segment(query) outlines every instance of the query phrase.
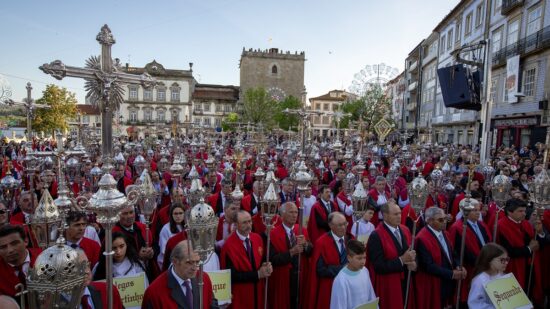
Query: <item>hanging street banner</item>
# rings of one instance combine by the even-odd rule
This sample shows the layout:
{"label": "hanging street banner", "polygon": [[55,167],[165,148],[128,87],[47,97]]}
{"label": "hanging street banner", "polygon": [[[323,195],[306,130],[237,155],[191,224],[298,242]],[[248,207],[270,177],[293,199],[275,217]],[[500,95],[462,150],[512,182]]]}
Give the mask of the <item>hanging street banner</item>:
{"label": "hanging street banner", "polygon": [[520,56],[516,55],[507,59],[506,73],[506,77],[504,91],[504,101],[508,103],[517,103],[519,99],[516,95],[518,93],[519,75],[519,68]]}

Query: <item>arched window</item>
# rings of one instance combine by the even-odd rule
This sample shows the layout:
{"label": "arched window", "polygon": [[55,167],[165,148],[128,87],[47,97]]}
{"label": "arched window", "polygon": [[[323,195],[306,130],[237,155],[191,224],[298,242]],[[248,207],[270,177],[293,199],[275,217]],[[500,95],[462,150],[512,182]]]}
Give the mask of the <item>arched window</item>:
{"label": "arched window", "polygon": [[271,69],[272,74],[276,74],[278,73],[278,69],[276,65],[273,65]]}

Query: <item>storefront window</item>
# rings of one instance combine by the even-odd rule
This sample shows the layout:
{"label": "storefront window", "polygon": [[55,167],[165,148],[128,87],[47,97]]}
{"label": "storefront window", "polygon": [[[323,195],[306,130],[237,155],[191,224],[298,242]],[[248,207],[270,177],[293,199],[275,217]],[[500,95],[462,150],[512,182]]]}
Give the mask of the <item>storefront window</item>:
{"label": "storefront window", "polygon": [[521,147],[526,146],[530,143],[531,130],[529,129],[522,129],[521,132],[521,139],[520,144]]}
{"label": "storefront window", "polygon": [[502,132],[502,145],[509,147],[511,142],[511,130],[509,129],[503,129]]}

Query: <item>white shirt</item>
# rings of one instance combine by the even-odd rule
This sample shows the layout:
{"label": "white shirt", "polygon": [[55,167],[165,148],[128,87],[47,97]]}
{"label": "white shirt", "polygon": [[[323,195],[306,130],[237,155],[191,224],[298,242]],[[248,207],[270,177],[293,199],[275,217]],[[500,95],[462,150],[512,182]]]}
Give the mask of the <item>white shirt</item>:
{"label": "white shirt", "polygon": [[[336,200],[340,210],[342,212],[346,215],[349,216],[353,215],[353,208],[352,204],[349,205],[347,204],[339,198],[337,196]],[[351,196],[347,195],[348,199],[351,200]]]}
{"label": "white shirt", "polygon": [[231,233],[231,229],[232,231],[233,224],[230,224],[224,219],[222,226],[223,227],[222,234],[222,239],[216,241],[216,247],[221,249],[223,246],[225,242],[225,240]]}
{"label": "white shirt", "polygon": [[316,202],[317,200],[315,196],[311,195],[310,197],[304,197],[303,202],[303,216],[305,217],[309,217],[313,206]]}
{"label": "white shirt", "polygon": [[97,232],[95,228],[89,225],[87,225],[84,233],[84,237],[95,241],[101,246],[102,244]]}
{"label": "white shirt", "polygon": [[[366,238],[370,236],[370,235],[375,229],[374,225],[370,222],[366,221],[363,219],[360,220],[355,222],[354,223],[351,230],[351,234],[358,239],[361,238]],[[357,224],[359,226],[358,228],[359,232],[357,236],[356,234],[357,228]]]}
{"label": "white shirt", "polygon": [[373,301],[376,297],[373,287],[370,280],[369,271],[364,267],[358,271],[352,271],[346,265],[338,274],[333,281],[330,306],[331,309],[352,309],[369,302]]}
{"label": "white shirt", "polygon": [[[113,261],[113,278],[128,276],[137,275],[145,272],[144,271],[143,268],[135,263],[132,263],[126,256],[122,262],[118,263]],[[146,289],[149,284],[148,280],[146,275],[145,278],[145,287]]]}
{"label": "white shirt", "polygon": [[[82,296],[88,296],[87,301],[89,306],[93,309],[95,308],[93,304],[93,300],[92,300],[90,291],[89,291],[88,287],[85,287],[84,292]],[[79,308],[82,308],[81,304],[80,306],[79,304]]]}
{"label": "white shirt", "polygon": [[[246,251],[247,249],[245,240],[248,239],[250,239],[248,234],[248,236],[245,236],[241,235],[237,230],[235,231],[237,235],[242,242],[242,243]],[[252,245],[251,241],[249,241],[250,243],[250,247],[252,250]]]}
{"label": "white shirt", "polygon": [[[332,236],[338,247],[339,253],[343,250],[345,250],[345,241],[344,237],[339,237],[333,233],[331,231]],[[340,240],[344,241],[342,242],[344,243],[340,244]]]}
{"label": "white shirt", "polygon": [[490,309],[495,308],[485,290],[485,285],[492,280],[504,277],[509,275],[502,274],[498,274],[494,276],[491,276],[485,272],[482,272],[472,279],[471,286],[468,297],[468,307],[471,309]]}
{"label": "white shirt", "polygon": [[[22,270],[25,275],[25,277],[28,273],[28,272],[30,265],[30,255],[28,250],[26,250],[26,257],[22,265]],[[8,263],[11,267],[16,268],[16,266]],[[15,271],[15,275],[17,276],[19,275],[18,271]]]}
{"label": "white shirt", "polygon": [[[177,233],[172,233],[170,230],[170,223],[166,223],[161,230],[161,231],[159,235],[159,244],[160,252],[157,258],[157,262],[161,268],[162,270],[162,265],[164,260],[164,256],[166,249],[166,245],[169,239]],[[177,225],[177,229],[180,233],[182,229],[181,225]]]}

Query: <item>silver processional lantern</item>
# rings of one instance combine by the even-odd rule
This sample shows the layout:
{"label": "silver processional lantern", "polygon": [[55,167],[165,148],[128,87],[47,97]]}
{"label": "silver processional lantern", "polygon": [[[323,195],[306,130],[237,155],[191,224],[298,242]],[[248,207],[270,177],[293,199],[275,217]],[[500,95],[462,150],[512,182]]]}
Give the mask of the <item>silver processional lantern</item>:
{"label": "silver processional lantern", "polygon": [[27,281],[28,296],[30,308],[41,309],[65,308],[70,309],[79,308],[81,300],[81,296],[85,287],[84,283],[88,274],[88,262],[80,258],[78,252],[70,247],[65,245],[65,241],[61,236],[55,245],[45,250],[38,256],[33,268],[30,269]]}
{"label": "silver processional lantern", "polygon": [[[364,188],[363,184],[360,180],[357,184],[351,198],[353,206],[353,211],[357,222],[364,216],[368,208],[368,197],[367,193]],[[356,224],[356,229],[355,234],[357,238],[359,234],[359,224]]]}
{"label": "silver processional lantern", "polygon": [[66,172],[68,177],[71,184],[73,183],[76,177],[80,172],[81,163],[80,162],[77,158],[73,157],[72,157],[67,160],[66,165]]}
{"label": "silver processional lantern", "polygon": [[34,213],[30,218],[30,224],[40,248],[44,249],[55,244],[56,243],[55,236],[62,223],[57,206],[55,204],[48,190],[44,189],[39,203]]}
{"label": "silver processional lantern", "polygon": [[195,205],[190,211],[188,223],[189,231],[189,235],[193,248],[199,255],[201,259],[201,262],[206,263],[208,256],[215,250],[215,241],[218,224],[218,219],[212,207],[204,202],[204,199],[201,198],[198,204]]}
{"label": "silver processional lantern", "polygon": [[141,175],[146,166],[146,162],[147,163],[143,156],[139,155],[134,159],[133,165],[135,169],[137,175]]}
{"label": "silver processional lantern", "polygon": [[[0,180],[0,188],[5,199],[9,201],[13,199],[15,190],[20,187],[21,183],[21,181],[17,180],[13,177],[11,173],[8,168],[5,176]],[[10,205],[5,205],[9,207],[13,206],[12,205],[11,202]]]}
{"label": "silver processional lantern", "polygon": [[504,175],[501,170],[501,174],[494,177],[492,183],[492,189],[491,191],[493,199],[499,207],[503,207],[509,197],[509,193],[512,186],[511,182],[508,176]]}
{"label": "silver processional lantern", "polygon": [[426,203],[429,193],[428,182],[421,176],[417,176],[419,177],[414,178],[410,185],[408,190],[410,201],[411,206],[417,215],[425,208]]}

